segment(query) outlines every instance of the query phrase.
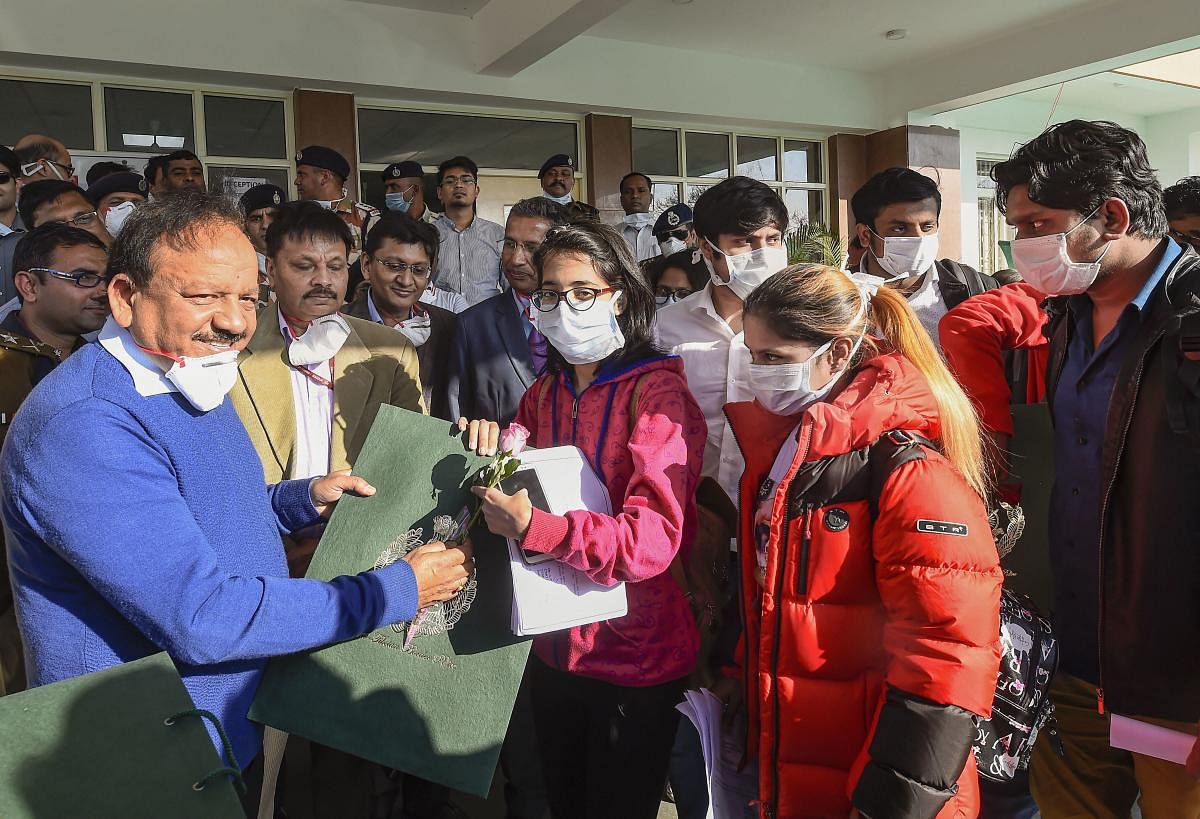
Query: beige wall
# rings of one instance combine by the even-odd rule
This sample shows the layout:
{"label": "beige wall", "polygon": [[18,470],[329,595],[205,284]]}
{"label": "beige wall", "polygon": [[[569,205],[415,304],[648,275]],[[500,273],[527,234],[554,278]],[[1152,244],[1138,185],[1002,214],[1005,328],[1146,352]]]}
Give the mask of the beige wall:
{"label": "beige wall", "polygon": [[[503,225],[505,221],[505,207],[513,205],[522,199],[543,194],[539,181],[532,177],[514,177],[494,176],[483,170],[479,181],[480,187],[480,194],[477,204],[478,215],[486,219]],[[575,193],[579,193],[583,180],[577,178]]]}

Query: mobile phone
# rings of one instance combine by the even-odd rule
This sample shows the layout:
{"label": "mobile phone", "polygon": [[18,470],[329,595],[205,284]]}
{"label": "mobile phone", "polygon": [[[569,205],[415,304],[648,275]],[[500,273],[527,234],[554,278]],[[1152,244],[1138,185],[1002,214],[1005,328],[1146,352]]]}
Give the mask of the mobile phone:
{"label": "mobile phone", "polygon": [[[514,494],[522,489],[527,490],[532,507],[551,513],[544,489],[534,468],[529,467],[518,470],[512,475],[501,482],[500,487],[508,495]],[[521,548],[520,552],[524,561],[529,564],[534,564],[554,559],[550,555]]]}

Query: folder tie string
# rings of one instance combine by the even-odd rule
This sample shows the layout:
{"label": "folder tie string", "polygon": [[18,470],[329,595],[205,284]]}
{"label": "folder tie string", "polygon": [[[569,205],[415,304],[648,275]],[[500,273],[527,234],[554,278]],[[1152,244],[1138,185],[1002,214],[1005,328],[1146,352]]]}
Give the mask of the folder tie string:
{"label": "folder tie string", "polygon": [[242,776],[242,770],[238,764],[230,741],[218,717],[210,711],[205,709],[189,709],[172,715],[164,720],[164,725],[171,726],[182,717],[194,717],[209,721],[217,732],[222,745],[224,757],[229,761],[230,765],[213,771],[193,784],[193,789],[200,792],[210,783],[223,776],[228,776],[239,793],[244,795],[247,789]]}

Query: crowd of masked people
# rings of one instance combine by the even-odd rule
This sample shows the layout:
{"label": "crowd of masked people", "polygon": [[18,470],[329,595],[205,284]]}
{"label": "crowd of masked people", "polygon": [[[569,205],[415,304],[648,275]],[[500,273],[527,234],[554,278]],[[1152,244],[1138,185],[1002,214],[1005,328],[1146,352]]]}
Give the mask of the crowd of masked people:
{"label": "crowd of masked people", "polygon": [[[350,472],[384,403],[457,422],[479,454],[496,454],[499,430],[515,420],[531,431],[530,446],[576,445],[610,492],[614,513],[551,514],[497,488],[481,492],[481,526],[608,583],[626,583],[629,615],[536,638],[499,761],[508,817],[655,817],[666,790],[684,819],[709,811],[700,737],[676,709],[687,688],[709,688],[744,745],[738,767],[758,785],[739,815],[771,817],[1129,817],[1200,817],[1200,753],[1182,765],[1110,747],[1109,716],[1117,713],[1195,736],[1200,709],[1200,259],[1200,176],[1162,188],[1140,137],[1112,123],[1072,121],[1050,127],[994,168],[998,204],[1014,231],[1010,271],[990,277],[938,253],[942,196],[934,180],[904,167],[878,172],[852,197],[855,257],[838,266],[789,262],[785,239],[793,225],[777,190],[737,176],[652,216],[652,180],[636,171],[619,182],[625,221],[614,227],[574,196],[573,158],[552,156],[539,173],[544,194],[515,203],[501,226],[476,215],[481,171],[467,156],[441,162],[434,181],[440,212],[427,205],[424,168],[409,160],[385,168],[383,212],[347,196],[348,161],[330,147],[310,146],[296,155],[296,200],[274,185],[253,186],[236,201],[205,192],[204,167],[186,150],[151,159],[143,175],[109,162],[94,166],[81,187],[64,144],[41,134],[0,149],[0,426],[6,573],[0,580],[0,695],[168,651],[198,707],[219,715],[247,782],[247,816],[436,817],[464,815],[449,789],[310,743],[301,784],[290,761],[298,739],[260,731],[245,715],[268,658],[360,636],[458,594],[473,566],[472,544],[430,544],[393,565],[328,582],[303,579],[331,508],[346,493],[369,496],[374,489]],[[1050,644],[1003,620],[998,511],[1021,504],[1010,461],[1013,404],[1045,405],[1053,422],[1048,531],[1054,666],[1037,666]],[[980,748],[1005,672],[1045,690],[1054,710]]]}

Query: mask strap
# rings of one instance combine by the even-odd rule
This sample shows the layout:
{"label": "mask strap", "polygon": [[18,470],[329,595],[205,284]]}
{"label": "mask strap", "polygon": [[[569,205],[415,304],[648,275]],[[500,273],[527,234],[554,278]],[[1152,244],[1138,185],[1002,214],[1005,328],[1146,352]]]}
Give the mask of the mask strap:
{"label": "mask strap", "polygon": [[1102,204],[1098,206],[1087,216],[1074,226],[1069,229],[1063,234],[1064,236],[1068,235],[1084,224],[1092,219],[1104,205]]}
{"label": "mask strap", "polygon": [[166,352],[145,347],[135,342],[136,346],[145,353],[162,357],[170,360],[180,367],[186,366],[186,358],[178,357]]}

